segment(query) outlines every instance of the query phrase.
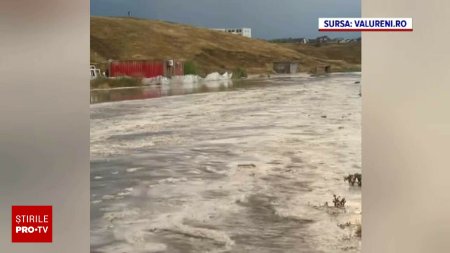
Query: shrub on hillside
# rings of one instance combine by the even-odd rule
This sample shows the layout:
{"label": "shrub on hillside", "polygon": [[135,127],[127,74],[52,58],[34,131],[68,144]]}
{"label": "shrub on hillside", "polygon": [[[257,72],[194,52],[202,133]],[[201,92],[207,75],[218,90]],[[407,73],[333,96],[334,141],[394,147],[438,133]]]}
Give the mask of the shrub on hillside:
{"label": "shrub on hillside", "polygon": [[233,70],[233,78],[240,79],[238,78],[243,78],[247,77],[247,73],[246,70],[240,67],[239,67]]}
{"label": "shrub on hillside", "polygon": [[184,64],[184,75],[198,75],[199,73],[198,68],[195,62],[191,61],[186,61]]}

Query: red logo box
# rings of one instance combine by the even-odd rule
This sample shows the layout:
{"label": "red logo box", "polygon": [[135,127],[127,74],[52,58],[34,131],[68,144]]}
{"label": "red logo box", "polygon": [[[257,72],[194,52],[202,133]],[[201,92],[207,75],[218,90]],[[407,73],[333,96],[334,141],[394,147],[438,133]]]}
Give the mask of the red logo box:
{"label": "red logo box", "polygon": [[19,243],[30,242],[47,243],[52,242],[52,206],[12,206],[12,243]]}

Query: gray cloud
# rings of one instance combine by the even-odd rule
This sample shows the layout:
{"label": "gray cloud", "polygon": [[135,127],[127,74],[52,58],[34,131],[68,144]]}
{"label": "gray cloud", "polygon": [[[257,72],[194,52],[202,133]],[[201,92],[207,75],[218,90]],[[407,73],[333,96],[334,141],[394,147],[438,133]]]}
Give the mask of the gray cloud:
{"label": "gray cloud", "polygon": [[[324,34],[317,31],[317,18],[322,17],[361,17],[361,0],[355,0],[91,0],[91,15],[100,16],[126,16],[128,11],[132,11],[132,16],[153,19],[159,19],[205,27],[251,27],[254,37],[267,39],[287,37],[316,37]],[[324,33],[333,37],[359,37],[360,33]]]}

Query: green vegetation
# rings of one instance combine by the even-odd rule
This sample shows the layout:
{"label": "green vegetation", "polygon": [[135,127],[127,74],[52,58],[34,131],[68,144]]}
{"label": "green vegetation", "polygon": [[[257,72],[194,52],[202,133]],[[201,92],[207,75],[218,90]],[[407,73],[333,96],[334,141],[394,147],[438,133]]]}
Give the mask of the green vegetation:
{"label": "green vegetation", "polygon": [[238,67],[234,69],[232,73],[233,74],[232,78],[237,79],[243,78],[247,77],[247,73],[246,70],[240,67]]}
{"label": "green vegetation", "polygon": [[199,75],[198,67],[196,63],[192,61],[186,61],[184,64],[184,75]]}
{"label": "green vegetation", "polygon": [[90,81],[90,85],[91,89],[105,89],[109,88],[126,87],[135,87],[142,86],[142,80],[139,78],[130,78],[126,77],[122,78],[110,79],[102,77],[98,78]]}

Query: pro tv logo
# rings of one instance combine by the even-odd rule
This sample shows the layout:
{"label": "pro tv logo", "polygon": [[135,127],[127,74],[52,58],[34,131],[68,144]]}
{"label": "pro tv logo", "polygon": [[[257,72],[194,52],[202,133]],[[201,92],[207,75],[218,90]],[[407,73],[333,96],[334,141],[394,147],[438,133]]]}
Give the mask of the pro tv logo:
{"label": "pro tv logo", "polygon": [[37,242],[41,242],[48,243],[52,242],[52,206],[12,206],[12,243]]}

